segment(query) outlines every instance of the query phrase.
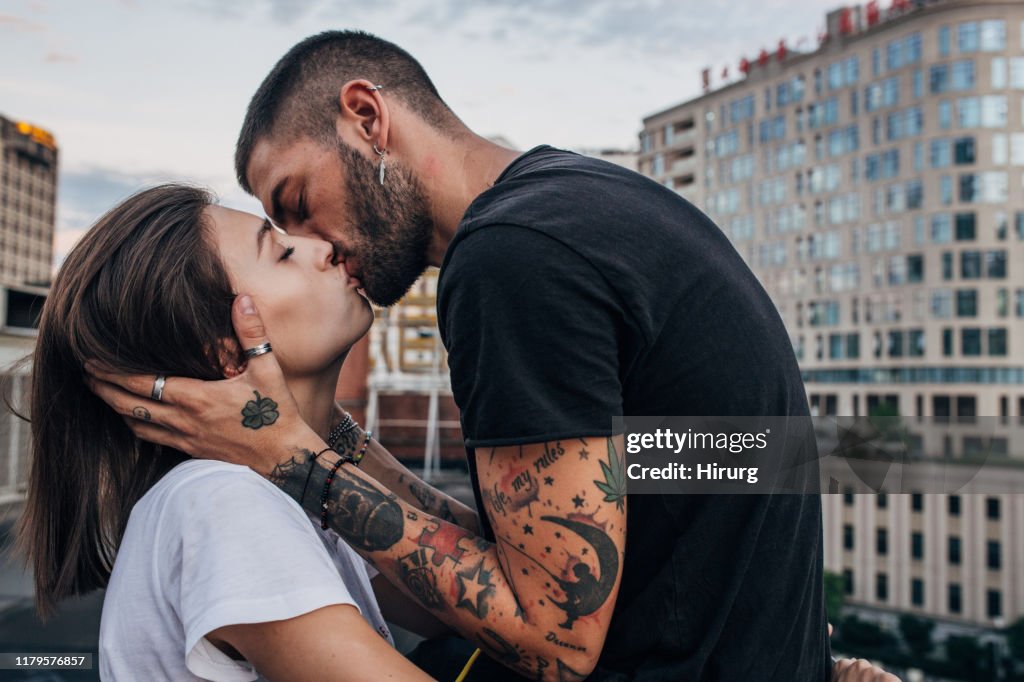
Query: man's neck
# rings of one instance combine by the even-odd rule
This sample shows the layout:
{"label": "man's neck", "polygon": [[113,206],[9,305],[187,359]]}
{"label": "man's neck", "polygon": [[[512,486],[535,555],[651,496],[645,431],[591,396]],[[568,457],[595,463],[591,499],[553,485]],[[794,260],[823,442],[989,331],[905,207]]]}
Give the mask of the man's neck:
{"label": "man's neck", "polygon": [[440,266],[446,250],[470,204],[482,193],[492,186],[501,174],[521,153],[496,144],[467,130],[461,135],[451,138],[437,135],[419,154],[413,153],[413,165],[430,201],[435,230],[428,254],[430,265]]}

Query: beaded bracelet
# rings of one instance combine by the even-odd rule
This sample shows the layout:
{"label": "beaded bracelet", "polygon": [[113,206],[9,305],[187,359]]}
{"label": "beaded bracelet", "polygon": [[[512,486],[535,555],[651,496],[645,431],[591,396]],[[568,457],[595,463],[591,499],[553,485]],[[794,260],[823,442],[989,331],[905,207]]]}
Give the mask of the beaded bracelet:
{"label": "beaded bracelet", "polygon": [[326,441],[332,449],[335,447],[342,436],[354,430],[358,425],[352,417],[346,413],[345,418],[331,430]]}
{"label": "beaded bracelet", "polygon": [[363,443],[358,453],[353,457],[353,462],[357,467],[364,457],[369,443],[372,437],[372,431],[366,431]]}
{"label": "beaded bracelet", "polygon": [[[359,452],[355,456],[339,454],[339,459],[335,462],[326,478],[321,498],[321,528],[325,530],[329,527],[327,520],[327,499],[330,486],[338,469],[343,464],[347,462],[357,466],[364,456],[369,443],[372,437],[372,431],[366,431],[363,444]],[[324,452],[333,449],[329,448],[316,455],[318,456]]]}
{"label": "beaded bracelet", "polygon": [[343,455],[339,454],[339,459],[335,462],[326,478],[321,498],[321,528],[327,530],[329,526],[327,522],[327,508],[328,510],[327,499],[330,486],[337,471],[341,465],[347,462],[354,462],[353,456],[347,454]]}

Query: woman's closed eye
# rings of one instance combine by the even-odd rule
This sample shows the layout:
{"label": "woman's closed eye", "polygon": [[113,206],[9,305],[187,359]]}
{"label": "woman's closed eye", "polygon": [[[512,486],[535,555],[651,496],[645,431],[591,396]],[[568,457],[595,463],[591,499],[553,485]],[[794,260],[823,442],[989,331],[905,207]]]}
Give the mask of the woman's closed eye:
{"label": "woman's closed eye", "polygon": [[279,262],[284,261],[290,257],[294,252],[295,248],[291,246],[285,248],[284,252],[282,254],[279,258]]}

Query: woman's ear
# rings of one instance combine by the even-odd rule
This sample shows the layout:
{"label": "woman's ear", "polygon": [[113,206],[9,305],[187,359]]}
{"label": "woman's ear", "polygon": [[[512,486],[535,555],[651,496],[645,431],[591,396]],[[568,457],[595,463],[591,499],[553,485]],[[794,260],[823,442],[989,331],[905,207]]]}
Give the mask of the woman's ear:
{"label": "woman's ear", "polygon": [[247,365],[238,343],[234,338],[222,338],[216,344],[214,349],[217,362],[221,368],[224,378],[232,378],[240,374],[245,371]]}
{"label": "woman's ear", "polygon": [[223,368],[223,373],[225,378],[231,378],[235,377],[239,375],[244,371],[245,367],[243,366],[239,367],[234,365],[224,365]]}

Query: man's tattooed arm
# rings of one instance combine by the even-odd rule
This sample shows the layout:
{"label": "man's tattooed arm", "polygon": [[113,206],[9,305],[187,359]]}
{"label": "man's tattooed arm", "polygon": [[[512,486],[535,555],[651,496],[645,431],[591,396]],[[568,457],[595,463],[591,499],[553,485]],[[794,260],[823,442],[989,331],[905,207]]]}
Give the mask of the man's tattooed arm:
{"label": "man's tattooed arm", "polygon": [[[477,513],[459,501],[429,485],[403,465],[379,442],[372,439],[360,467],[385,488],[393,492],[404,501],[421,511],[476,533],[480,533],[480,525]],[[342,436],[336,448],[342,452],[356,452],[361,447],[365,433],[360,427]]]}
{"label": "man's tattooed arm", "polygon": [[477,453],[484,503],[498,540],[490,544],[473,532],[424,511],[393,493],[351,463],[340,466],[328,490],[325,510],[320,498],[336,455],[330,452],[311,462],[313,452],[298,450],[269,477],[317,517],[326,510],[327,523],[396,585],[449,626],[475,642],[496,660],[536,680],[582,680],[595,666],[607,633],[621,575],[626,514],[621,437],[541,443]]}

